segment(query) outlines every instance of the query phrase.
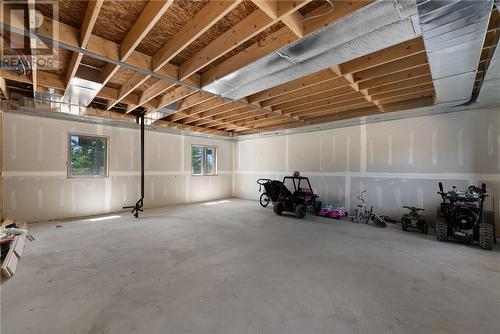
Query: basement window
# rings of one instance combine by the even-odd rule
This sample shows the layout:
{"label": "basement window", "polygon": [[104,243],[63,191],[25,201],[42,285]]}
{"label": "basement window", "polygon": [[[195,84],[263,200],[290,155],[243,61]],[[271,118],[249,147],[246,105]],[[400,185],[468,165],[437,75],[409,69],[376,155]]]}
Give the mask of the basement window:
{"label": "basement window", "polygon": [[217,175],[217,148],[213,146],[208,146],[192,145],[192,175],[205,176],[213,175]]}
{"label": "basement window", "polygon": [[108,177],[108,137],[74,134],[69,134],[69,152],[68,173],[68,177],[72,178],[85,177]]}

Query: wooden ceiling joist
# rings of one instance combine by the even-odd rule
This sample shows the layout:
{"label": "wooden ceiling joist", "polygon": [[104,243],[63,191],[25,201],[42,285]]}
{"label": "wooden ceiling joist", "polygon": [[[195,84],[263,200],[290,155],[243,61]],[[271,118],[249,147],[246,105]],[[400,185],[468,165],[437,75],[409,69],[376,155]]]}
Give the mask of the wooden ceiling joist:
{"label": "wooden ceiling joist", "polygon": [[[134,24],[120,44],[120,59],[123,61],[127,60],[132,54],[136,48],[160,19],[162,16],[172,4],[174,0],[150,0]],[[107,109],[111,109],[125,97],[151,77],[138,73],[136,73],[127,81],[125,85],[120,88],[120,93],[117,100],[108,104]],[[106,70],[108,77],[103,78],[105,82],[109,81],[111,78],[117,71],[119,67],[118,65],[112,65]],[[129,111],[134,109],[128,108]]]}
{"label": "wooden ceiling joist", "polygon": [[171,91],[162,96],[159,102],[158,108],[162,108],[178,101],[184,98],[189,96],[196,92],[191,89],[183,86],[180,86],[175,88]]}
{"label": "wooden ceiling joist", "polygon": [[290,101],[277,104],[273,106],[273,110],[284,110],[289,108],[296,107],[309,104],[310,103],[320,101],[353,93],[353,89],[348,85],[337,87],[331,88],[325,85],[325,89],[320,91],[316,93],[309,93],[309,90],[304,90],[304,93],[300,92],[302,94],[297,94],[297,98],[290,98]]}
{"label": "wooden ceiling joist", "polygon": [[309,3],[312,0],[302,0],[298,1],[280,1],[278,5],[278,18],[272,19],[259,9],[256,10],[205,47],[188,60],[179,66],[179,76],[181,80],[190,76],[245,42],[271,26],[278,21]]}
{"label": "wooden ceiling joist", "polygon": [[413,78],[419,77],[425,75],[430,75],[430,69],[428,64],[424,64],[417,67],[389,74],[384,76],[371,79],[364,81],[358,83],[360,89],[367,89],[398,82]]}
{"label": "wooden ceiling joist", "polygon": [[185,98],[180,102],[178,106],[179,110],[185,110],[210,100],[216,98],[216,96],[203,92],[199,91]]}
{"label": "wooden ceiling joist", "polygon": [[[213,1],[204,6],[182,29],[167,42],[163,45],[161,49],[154,54],[152,58],[152,69],[154,72],[158,71],[191,43],[214,25],[224,16],[241,2],[241,0],[235,1]],[[132,79],[132,86],[138,87],[151,77],[147,75],[142,75]],[[172,86],[167,83],[162,87],[168,87],[157,95],[164,92]],[[129,110],[142,105],[137,106],[126,108]],[[140,100],[147,100],[145,97]],[[187,79],[188,77],[180,79]]]}
{"label": "wooden ceiling joist", "polygon": [[[253,62],[264,56],[277,50],[286,45],[295,41],[300,38],[291,31],[289,27],[285,27],[268,36],[264,39],[253,44],[244,50],[239,52],[223,62],[203,73],[201,77],[201,82],[202,86],[208,85],[216,80],[236,71],[240,68]],[[304,16],[303,21],[303,35],[305,36],[351,13],[372,2],[371,0],[353,1],[341,1],[333,0],[334,10],[332,10],[331,5],[326,4],[317,8]],[[266,3],[273,4],[273,1],[254,1],[267,15],[272,16],[264,8],[262,3]],[[276,12],[276,17],[272,17],[273,20],[279,20]]]}
{"label": "wooden ceiling joist", "polygon": [[304,77],[289,82],[273,88],[268,89],[258,93],[256,93],[248,97],[249,102],[252,103],[262,102],[262,101],[281,96],[282,95],[289,94],[308,87],[321,84],[324,82],[334,79],[337,77],[330,69],[326,69],[319,72],[314,73]]}
{"label": "wooden ceiling joist", "polygon": [[6,99],[9,99],[10,94],[7,86],[5,78],[0,76],[0,91]]}
{"label": "wooden ceiling joist", "polygon": [[153,70],[156,71],[161,68],[210,28],[223,17],[241,3],[241,0],[231,1],[224,1],[210,1],[177,33],[167,42],[162,47],[153,57]]}
{"label": "wooden ceiling joist", "polygon": [[[37,43],[37,39],[33,37],[30,37],[31,64],[31,71],[33,96],[35,96],[37,89],[37,70],[38,72],[37,65],[36,55]],[[28,0],[28,29],[32,32],[34,32],[36,28],[36,17],[35,0]]]}
{"label": "wooden ceiling joist", "polygon": [[290,103],[295,100],[300,100],[316,94],[320,94],[326,92],[331,92],[346,86],[350,83],[344,78],[335,76],[332,79],[319,85],[314,85],[306,87],[300,90],[296,91],[292,93],[286,94],[260,102],[263,107],[274,106],[280,105],[284,103]]}

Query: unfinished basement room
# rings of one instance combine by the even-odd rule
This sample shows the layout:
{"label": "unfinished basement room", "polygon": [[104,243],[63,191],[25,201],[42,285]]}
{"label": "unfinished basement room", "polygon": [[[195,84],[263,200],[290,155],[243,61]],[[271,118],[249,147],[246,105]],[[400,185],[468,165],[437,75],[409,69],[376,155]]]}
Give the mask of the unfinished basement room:
{"label": "unfinished basement room", "polygon": [[0,243],[1,247],[0,334],[400,334],[499,334],[500,325],[500,187],[500,0],[2,0],[0,4]]}

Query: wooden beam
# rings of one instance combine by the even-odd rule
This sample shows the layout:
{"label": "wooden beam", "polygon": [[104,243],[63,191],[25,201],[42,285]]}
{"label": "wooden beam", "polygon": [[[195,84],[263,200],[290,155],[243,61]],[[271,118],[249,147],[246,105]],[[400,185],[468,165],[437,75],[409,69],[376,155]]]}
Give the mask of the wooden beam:
{"label": "wooden beam", "polygon": [[[58,89],[59,90],[64,90],[65,86],[65,78],[58,75],[52,72],[38,71],[38,83],[40,86]],[[28,76],[20,76],[10,71],[0,70],[0,77],[4,77],[6,79],[18,82],[32,84],[32,79]],[[120,90],[108,87],[104,87],[97,95],[97,97],[110,101],[113,101],[117,99]],[[124,103],[131,104],[138,104],[139,98],[137,95],[132,94],[123,99]],[[151,108],[155,108],[157,104],[146,103],[145,107]]]}
{"label": "wooden beam", "polygon": [[[298,38],[288,27],[284,27],[262,40],[253,44],[249,47],[203,73],[201,80],[202,86],[208,85],[216,80],[229,74],[244,66],[249,64],[266,55],[279,49],[284,46],[297,40]],[[304,36],[309,34],[351,13],[368,4],[373,1],[341,1],[333,0],[334,11],[329,4],[321,6],[304,16]]]}
{"label": "wooden beam", "polygon": [[374,95],[371,97],[375,100],[382,100],[387,98],[394,97],[411,94],[414,93],[422,91],[426,91],[434,89],[434,87],[432,81],[428,81],[430,82],[420,85],[414,86],[408,88],[404,88]]}
{"label": "wooden beam", "polygon": [[[341,77],[335,77],[334,79],[327,81],[322,84],[318,85],[312,85],[297,91],[269,99],[261,102],[261,105],[264,107],[274,106],[285,103],[290,103],[295,100],[299,100],[306,97],[321,93],[334,91],[338,92],[336,90],[349,85],[349,82],[345,78]],[[342,93],[339,90],[338,93]]]}
{"label": "wooden beam", "polygon": [[1,77],[0,78],[0,90],[7,100],[8,98],[9,100],[9,92],[6,83],[5,78]]}
{"label": "wooden beam", "polygon": [[362,107],[355,109],[350,109],[339,111],[329,115],[324,115],[307,118],[308,122],[312,124],[316,124],[346,119],[371,115],[378,114],[381,112],[377,108],[372,106],[371,107],[367,107]]}
{"label": "wooden beam", "polygon": [[375,87],[367,89],[369,95],[373,96],[374,95],[392,91],[410,87],[417,86],[423,84],[432,82],[432,76],[429,74],[425,74],[425,75],[404,80]]}
{"label": "wooden beam", "polygon": [[128,105],[126,112],[130,112],[140,106],[142,106],[146,103],[152,100],[163,93],[176,86],[177,85],[163,80],[159,80],[147,89],[144,90],[140,96],[139,103],[138,105]]}
{"label": "wooden beam", "polygon": [[308,103],[304,105],[296,106],[287,109],[283,109],[282,112],[284,114],[291,114],[294,112],[305,111],[322,107],[325,108],[341,103],[349,104],[347,103],[353,100],[357,100],[364,97],[361,93],[357,91],[351,90],[352,92],[338,96],[333,95],[332,97]]}
{"label": "wooden beam", "polygon": [[107,110],[109,110],[113,107],[119,102],[123,100],[125,97],[131,93],[141,85],[148,79],[151,77],[149,76],[145,76],[141,73],[135,72],[129,80],[122,86],[121,86],[119,90],[119,94],[116,100],[110,102],[107,107]]}
{"label": "wooden beam", "polygon": [[158,108],[162,108],[178,101],[196,92],[191,89],[183,86],[179,86],[172,90],[173,91],[168,92],[160,98]]}
{"label": "wooden beam", "polygon": [[369,79],[387,75],[388,74],[420,66],[428,63],[427,56],[425,52],[421,52],[404,58],[395,60],[381,65],[357,72],[351,74],[353,78],[354,82],[364,81]]}
{"label": "wooden beam", "polygon": [[304,18],[302,14],[300,12],[296,11],[283,18],[282,21],[296,36],[300,38],[304,37],[304,26],[303,22]]}
{"label": "wooden beam", "polygon": [[291,114],[296,117],[303,118],[309,116],[325,115],[330,114],[339,110],[350,109],[361,107],[374,107],[373,103],[367,101],[363,98],[359,98],[351,101],[348,103],[343,103],[333,104],[328,108],[321,107],[315,109],[311,109],[307,111],[298,111]]}
{"label": "wooden beam", "polygon": [[355,91],[348,85],[346,85],[338,88],[326,89],[317,93],[305,94],[301,94],[302,98],[296,99],[291,99],[291,101],[275,105],[271,108],[275,111],[279,110],[283,110],[295,107],[307,106],[311,103],[338,97],[348,95],[353,93]]}
{"label": "wooden beam", "polygon": [[351,88],[355,91],[361,93],[361,94],[368,102],[372,102],[374,104],[378,107],[378,102],[373,100],[371,96],[368,95],[367,90],[361,90],[358,85],[355,81],[352,74],[346,74],[341,71],[340,66],[334,66],[330,68],[333,72],[340,76],[341,75],[348,81]]}
{"label": "wooden beam", "polygon": [[[37,89],[37,61],[36,56],[37,44],[37,38],[31,37],[30,39],[31,61],[31,74],[33,85],[32,83],[33,96],[35,96]],[[28,0],[28,28],[31,32],[35,32],[36,28],[36,17],[35,0]]]}
{"label": "wooden beam", "polygon": [[382,105],[383,110],[386,112],[390,112],[402,110],[411,109],[430,106],[434,105],[434,96],[425,96],[417,98],[405,100],[403,101],[390,103]]}
{"label": "wooden beam", "polygon": [[150,0],[147,5],[121,43],[120,50],[122,60],[128,58],[132,52],[140,43],[172,4],[174,0]]}
{"label": "wooden beam", "polygon": [[80,30],[80,46],[85,47],[88,43],[92,34],[93,29],[99,13],[104,1],[105,0],[89,0],[87,10],[83,20],[82,26]]}
{"label": "wooden beam", "polygon": [[306,88],[310,86],[318,85],[338,77],[329,69],[326,69],[289,82],[254,94],[248,97],[249,102],[252,103],[260,102],[265,100],[283,95],[292,93],[299,90]]}
{"label": "wooden beam", "polygon": [[268,15],[271,19],[276,20],[278,16],[278,9],[277,0],[252,0],[253,3],[261,10]]}
{"label": "wooden beam", "polygon": [[216,96],[214,95],[199,91],[187,97],[180,102],[178,106],[179,110],[183,110],[188,109],[207,101],[216,98]]}
{"label": "wooden beam", "polygon": [[[96,21],[103,4],[104,0],[90,0],[87,6],[86,14],[85,14],[80,32],[80,47],[86,48]],[[65,95],[69,86],[71,80],[76,74],[79,66],[83,57],[83,55],[77,52],[73,52],[70,62],[67,69],[65,78],[66,84],[64,96]]]}
{"label": "wooden beam", "polygon": [[[241,2],[241,0],[235,1],[213,1],[204,6],[182,29],[167,42],[163,46],[152,58],[152,68],[154,72],[158,71],[186,47],[205,32],[224,16]],[[131,86],[138,86],[151,77],[145,75],[142,77],[136,77],[134,82],[130,83]],[[139,106],[129,106],[126,110],[132,110]],[[162,87],[172,87],[168,84]],[[146,96],[145,98],[140,100],[146,101]],[[150,2],[155,2],[154,0]]]}
{"label": "wooden beam", "polygon": [[358,109],[371,108],[372,110],[376,110],[381,111],[371,103],[366,101],[361,100],[357,103],[352,103],[348,105],[342,105],[332,108],[321,110],[314,112],[303,113],[297,116],[309,122],[314,118],[323,116],[330,116],[337,113],[348,110],[354,110]]}
{"label": "wooden beam", "polygon": [[[150,0],[136,21],[123,40],[120,45],[120,57],[122,61],[126,61],[132,54],[135,49],[160,19],[162,16],[172,4],[174,0]],[[108,110],[121,101],[124,97],[151,77],[152,76],[142,75],[134,75],[124,86],[122,91],[124,95],[120,94],[119,98],[120,99],[108,105]],[[107,73],[101,77],[104,86],[119,69],[118,65],[107,64],[103,73]],[[139,106],[128,106],[126,110],[130,111]],[[145,98],[141,100],[147,100]]]}
{"label": "wooden beam", "polygon": [[433,87],[430,88],[426,90],[418,91],[411,93],[397,96],[393,97],[384,98],[379,100],[380,105],[385,105],[397,102],[426,97],[434,96],[435,92]]}
{"label": "wooden beam", "polygon": [[153,70],[155,71],[167,64],[172,59],[205,32],[209,29],[223,17],[241,3],[241,0],[231,1],[224,0],[222,1],[211,1],[204,6],[188,23],[167,42],[162,47],[153,57]]}
{"label": "wooden beam", "polygon": [[369,54],[344,63],[339,66],[341,71],[344,75],[360,71],[377,66],[403,58],[425,51],[424,41],[422,37],[418,37],[413,39]]}
{"label": "wooden beam", "polygon": [[232,50],[271,26],[283,17],[292,13],[307,4],[310,0],[303,0],[301,1],[285,2],[283,1],[279,2],[278,11],[278,17],[274,20],[268,17],[264,12],[259,9],[256,10],[197,53],[188,60],[179,66],[179,76],[181,80],[190,76]]}
{"label": "wooden beam", "polygon": [[360,82],[358,84],[360,89],[367,89],[398,82],[430,74],[430,69],[428,64],[424,64],[424,65],[394,73]]}

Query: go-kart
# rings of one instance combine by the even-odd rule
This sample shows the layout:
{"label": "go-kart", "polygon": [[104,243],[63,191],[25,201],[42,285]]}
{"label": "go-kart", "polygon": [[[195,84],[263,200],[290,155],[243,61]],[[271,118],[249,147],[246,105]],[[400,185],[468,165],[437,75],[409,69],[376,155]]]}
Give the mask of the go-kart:
{"label": "go-kart", "polygon": [[[321,209],[321,202],[317,200],[319,196],[313,192],[310,182],[308,178],[300,176],[300,173],[295,172],[293,176],[286,176],[281,183],[280,191],[277,200],[270,199],[273,201],[273,209],[276,214],[280,215],[285,211],[294,213],[297,218],[304,218],[306,214],[307,209],[311,209],[317,216]],[[291,191],[286,187],[290,187]]]}

